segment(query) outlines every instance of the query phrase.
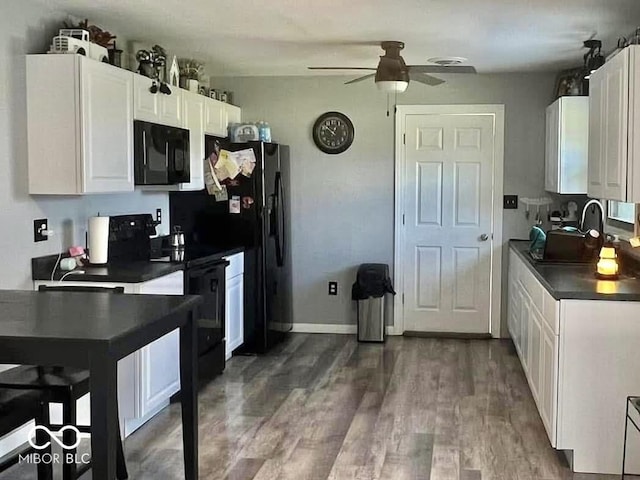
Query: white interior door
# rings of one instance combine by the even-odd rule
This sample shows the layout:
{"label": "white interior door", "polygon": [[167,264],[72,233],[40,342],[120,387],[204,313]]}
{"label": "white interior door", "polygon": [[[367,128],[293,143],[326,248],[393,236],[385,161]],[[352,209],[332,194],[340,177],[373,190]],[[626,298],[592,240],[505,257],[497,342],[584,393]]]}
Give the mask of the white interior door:
{"label": "white interior door", "polygon": [[492,301],[492,258],[494,247],[494,166],[496,155],[496,114],[435,113],[431,114],[406,114],[403,124],[405,128],[403,196],[399,198],[404,213],[402,230],[401,263],[403,295],[402,312],[405,331],[473,333],[491,333],[490,317]]}

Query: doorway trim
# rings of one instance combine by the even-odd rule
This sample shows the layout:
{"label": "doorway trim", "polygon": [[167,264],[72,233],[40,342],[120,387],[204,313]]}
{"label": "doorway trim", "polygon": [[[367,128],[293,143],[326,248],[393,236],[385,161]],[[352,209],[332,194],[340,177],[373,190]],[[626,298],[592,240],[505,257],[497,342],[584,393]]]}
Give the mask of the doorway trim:
{"label": "doorway trim", "polygon": [[489,332],[493,338],[499,338],[501,334],[502,266],[503,234],[504,131],[504,117],[505,107],[501,104],[479,105],[397,105],[395,113],[395,177],[394,200],[394,286],[398,294],[394,302],[394,323],[393,334],[400,335],[404,334],[404,312],[402,299],[404,291],[404,268],[403,264],[405,240],[405,232],[402,221],[404,210],[402,200],[405,196],[405,176],[406,156],[404,140],[406,132],[406,115],[448,114],[455,115],[494,115],[494,151],[492,197],[492,212],[493,228],[492,235],[491,288]]}

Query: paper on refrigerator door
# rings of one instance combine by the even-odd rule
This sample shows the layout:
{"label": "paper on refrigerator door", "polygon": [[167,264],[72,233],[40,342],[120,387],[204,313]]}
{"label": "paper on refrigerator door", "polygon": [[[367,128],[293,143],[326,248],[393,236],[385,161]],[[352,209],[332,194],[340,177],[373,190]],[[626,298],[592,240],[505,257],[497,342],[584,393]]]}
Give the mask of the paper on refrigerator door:
{"label": "paper on refrigerator door", "polygon": [[255,154],[253,149],[245,149],[233,153],[234,161],[239,167],[242,174],[246,177],[250,177],[255,169],[256,163],[256,159]]}
{"label": "paper on refrigerator door", "polygon": [[217,177],[215,172],[214,167],[217,161],[217,156],[214,152],[212,155],[204,159],[204,180],[207,191],[209,195],[217,195],[222,191],[222,187]]}
{"label": "paper on refrigerator door", "polygon": [[232,153],[225,150],[220,150],[218,158],[214,168],[215,175],[220,182],[221,182],[229,178],[234,179],[240,172],[240,167],[236,162],[234,157]]}

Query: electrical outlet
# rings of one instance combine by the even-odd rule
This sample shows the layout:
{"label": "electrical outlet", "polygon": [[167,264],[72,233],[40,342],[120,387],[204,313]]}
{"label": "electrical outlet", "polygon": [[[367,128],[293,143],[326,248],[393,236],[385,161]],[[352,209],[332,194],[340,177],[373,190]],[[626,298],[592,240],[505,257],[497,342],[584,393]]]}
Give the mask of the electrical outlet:
{"label": "electrical outlet", "polygon": [[518,196],[516,195],[504,195],[503,200],[503,208],[506,209],[518,209]]}
{"label": "electrical outlet", "polygon": [[44,231],[48,230],[48,219],[35,219],[34,222],[34,242],[44,241],[48,240],[48,236],[43,233]]}
{"label": "electrical outlet", "polygon": [[336,281],[330,281],[328,284],[328,295],[332,295],[334,296],[338,294],[338,282]]}
{"label": "electrical outlet", "polygon": [[157,208],[156,211],[156,222],[158,223],[162,223],[162,210],[159,208]]}

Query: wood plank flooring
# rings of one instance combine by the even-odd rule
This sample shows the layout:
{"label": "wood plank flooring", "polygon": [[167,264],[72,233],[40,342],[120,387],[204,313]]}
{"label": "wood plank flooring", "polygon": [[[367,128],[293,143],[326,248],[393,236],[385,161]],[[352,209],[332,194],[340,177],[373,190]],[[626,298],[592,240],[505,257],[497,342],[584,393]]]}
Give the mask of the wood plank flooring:
{"label": "wood plank flooring", "polygon": [[[210,480],[575,480],[618,478],[593,475],[573,475],[549,444],[512,344],[506,340],[475,340],[390,337],[385,345],[356,343],[354,336],[296,334],[265,357],[233,357],[223,375],[202,389],[200,396],[200,478]],[[183,479],[179,404],[171,405],[127,440],[125,447],[131,480],[164,480]],[[0,479],[35,479],[35,467],[20,465],[5,472]]]}

